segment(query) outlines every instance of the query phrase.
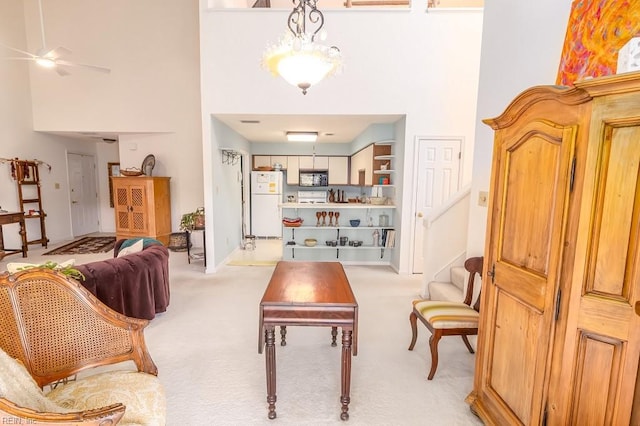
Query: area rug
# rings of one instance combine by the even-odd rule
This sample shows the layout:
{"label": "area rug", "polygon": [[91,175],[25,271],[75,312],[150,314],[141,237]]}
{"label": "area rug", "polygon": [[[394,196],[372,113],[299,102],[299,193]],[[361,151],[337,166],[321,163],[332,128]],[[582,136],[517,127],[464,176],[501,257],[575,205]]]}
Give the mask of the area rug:
{"label": "area rug", "polygon": [[84,237],[70,243],[45,253],[45,255],[76,254],[80,254],[103,253],[112,250],[115,244],[116,238],[114,237]]}

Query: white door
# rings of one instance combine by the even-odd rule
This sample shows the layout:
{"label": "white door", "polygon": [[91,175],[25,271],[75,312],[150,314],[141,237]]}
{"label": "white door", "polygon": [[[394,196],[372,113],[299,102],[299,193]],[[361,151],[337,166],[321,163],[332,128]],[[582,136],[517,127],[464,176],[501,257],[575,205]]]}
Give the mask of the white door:
{"label": "white door", "polygon": [[68,153],[68,169],[71,207],[70,205],[72,224],[72,233],[74,237],[91,233],[98,231],[98,204],[95,165],[95,160],[93,156],[89,155]]}
{"label": "white door", "polygon": [[417,168],[416,199],[416,210],[414,216],[414,227],[415,231],[413,253],[413,273],[423,273],[423,233],[424,228],[423,221],[430,211],[447,201],[451,195],[456,193],[459,188],[459,177],[461,157],[461,139],[447,139],[425,138],[418,140],[417,146],[418,162]]}

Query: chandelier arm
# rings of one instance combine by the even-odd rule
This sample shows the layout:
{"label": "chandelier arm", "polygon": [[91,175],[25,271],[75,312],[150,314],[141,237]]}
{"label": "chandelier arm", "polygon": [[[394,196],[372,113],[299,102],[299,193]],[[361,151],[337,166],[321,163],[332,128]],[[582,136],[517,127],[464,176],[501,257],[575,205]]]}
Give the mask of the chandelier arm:
{"label": "chandelier arm", "polygon": [[313,42],[317,33],[320,31],[324,24],[324,17],[322,12],[315,7],[315,2],[313,2],[312,8],[310,12],[309,13],[309,18],[310,22],[314,23],[314,24],[319,22],[319,24],[317,28],[313,33],[311,37],[311,41]]}
{"label": "chandelier arm", "polygon": [[305,8],[305,0],[298,0],[297,5],[295,4],[296,0],[293,0],[294,7],[291,13],[289,14],[288,23],[289,30],[291,31],[294,36],[299,37],[303,35],[306,31],[306,21],[305,17],[306,13]]}
{"label": "chandelier arm", "polygon": [[[317,0],[293,0],[294,7],[288,18],[288,28],[295,37],[304,37],[306,33],[306,24],[307,18],[311,24],[312,23],[317,25],[310,38],[313,43],[316,35],[322,28],[324,24],[324,17],[322,12],[317,9]],[[308,16],[307,15],[307,6],[309,7]]]}

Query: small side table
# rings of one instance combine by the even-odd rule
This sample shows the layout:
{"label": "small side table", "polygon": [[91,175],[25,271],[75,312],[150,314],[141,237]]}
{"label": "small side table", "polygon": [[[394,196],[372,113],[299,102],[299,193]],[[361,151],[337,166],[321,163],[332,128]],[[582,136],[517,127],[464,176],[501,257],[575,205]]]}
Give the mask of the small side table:
{"label": "small side table", "polygon": [[[9,212],[7,213],[0,213],[0,260],[8,255],[22,253],[23,258],[27,257],[27,249],[28,245],[26,235],[24,212]],[[3,238],[2,225],[14,224],[12,223],[19,223],[20,229],[19,233],[21,236],[21,241],[22,245],[21,249],[9,249],[4,247],[4,242]]]}
{"label": "small side table", "polygon": [[187,255],[189,264],[191,263],[191,259],[199,259],[200,257],[196,255],[196,253],[191,254],[191,233],[195,231],[201,231],[203,238],[203,252],[202,254],[205,268],[207,264],[206,253],[206,242],[205,227],[197,227],[193,229],[186,231]]}

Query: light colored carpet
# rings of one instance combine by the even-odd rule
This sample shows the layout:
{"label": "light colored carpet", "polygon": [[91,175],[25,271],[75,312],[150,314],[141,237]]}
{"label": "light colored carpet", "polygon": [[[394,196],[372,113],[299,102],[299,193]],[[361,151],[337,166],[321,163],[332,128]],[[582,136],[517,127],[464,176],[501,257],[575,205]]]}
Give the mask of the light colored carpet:
{"label": "light colored carpet", "polygon": [[[288,327],[286,347],[276,346],[277,370],[277,420],[267,420],[265,365],[264,354],[258,354],[258,305],[274,267],[222,266],[216,274],[204,275],[201,261],[187,264],[186,253],[172,252],[170,257],[171,303],[167,312],[157,316],[146,330],[147,342],[168,397],[168,425],[482,425],[463,400],[472,389],[474,360],[459,337],[443,338],[440,342],[440,365],[433,381],[425,380],[431,362],[428,347],[429,332],[421,325],[415,351],[407,351],[411,335],[408,318],[412,300],[418,297],[421,287],[421,276],[402,276],[385,267],[344,266],[359,304],[359,355],[353,358],[350,415],[349,422],[340,422],[340,347],[330,347],[330,329],[318,327]],[[30,249],[29,262],[37,262],[41,259],[55,260],[52,256],[38,257],[39,250]],[[77,264],[97,260],[100,255],[77,255]],[[17,256],[11,256],[0,262],[0,270],[4,270],[7,261],[23,261]]]}
{"label": "light colored carpet", "polygon": [[227,262],[227,265],[232,266],[275,266],[277,262],[276,260],[258,260],[246,259],[248,260],[241,259],[236,260],[231,260]]}

